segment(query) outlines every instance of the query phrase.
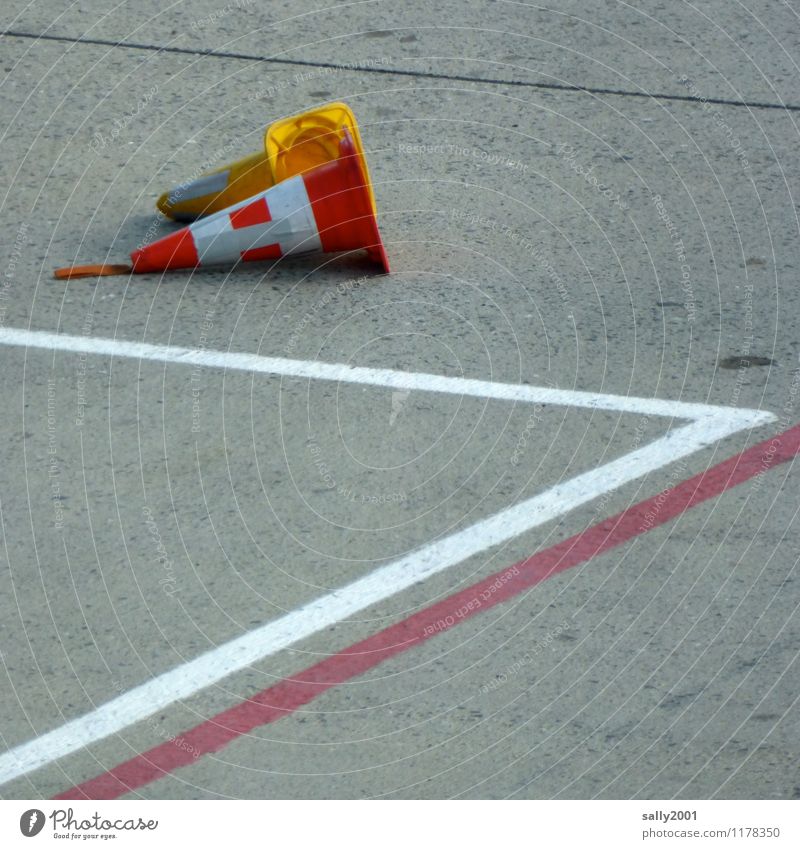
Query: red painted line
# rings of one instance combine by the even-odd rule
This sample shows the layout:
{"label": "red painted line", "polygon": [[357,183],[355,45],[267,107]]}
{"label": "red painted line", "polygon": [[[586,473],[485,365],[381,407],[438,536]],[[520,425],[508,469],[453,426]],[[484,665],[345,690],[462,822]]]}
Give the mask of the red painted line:
{"label": "red painted line", "polygon": [[192,764],[198,756],[216,752],[251,730],[285,717],[333,687],[359,675],[475,615],[509,599],[552,576],[587,561],[673,519],[688,510],[800,454],[800,424],[613,516],[559,543],[434,604],[377,633],[268,688],[174,738],[54,797],[54,799],[112,799],[144,786],[184,766]]}

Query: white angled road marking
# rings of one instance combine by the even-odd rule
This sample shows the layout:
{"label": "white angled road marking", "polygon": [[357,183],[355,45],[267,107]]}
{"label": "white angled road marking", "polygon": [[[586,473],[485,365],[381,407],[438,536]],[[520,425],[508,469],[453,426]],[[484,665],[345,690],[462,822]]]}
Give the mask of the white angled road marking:
{"label": "white angled road marking", "polygon": [[741,427],[773,421],[775,417],[768,412],[657,399],[594,393],[411,372],[361,367],[324,362],[268,357],[253,354],[183,348],[105,338],[64,335],[0,327],[0,344],[57,351],[94,354],[252,372],[294,377],[387,387],[392,389],[465,395],[500,400],[579,407],[689,420],[721,416],[742,421]]}
{"label": "white angled road marking", "polygon": [[78,337],[0,327],[0,344],[74,353],[86,353],[256,372],[287,377],[327,380],[386,387],[396,390],[439,392],[511,401],[573,406],[684,419],[689,421],[653,442],[425,546],[354,581],[156,677],[65,724],[12,749],[0,756],[0,785],[118,731],[238,671],[478,553],[509,540],[625,484],[714,443],[738,431],[777,420],[767,411],[728,408],[648,398],[636,398],[440,376],[220,351],[205,351],[109,339]]}

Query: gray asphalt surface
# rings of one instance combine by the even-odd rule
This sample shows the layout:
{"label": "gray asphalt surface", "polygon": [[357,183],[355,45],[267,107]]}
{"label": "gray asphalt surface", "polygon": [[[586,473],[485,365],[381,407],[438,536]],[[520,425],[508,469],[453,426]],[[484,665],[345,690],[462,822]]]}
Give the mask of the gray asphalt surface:
{"label": "gray asphalt surface", "polygon": [[[80,783],[428,604],[796,424],[800,420],[797,215],[798,17],[787,3],[687,4],[560,3],[557,10],[522,3],[362,4],[318,10],[310,3],[214,3],[59,6],[13,0],[2,14],[1,326],[769,410],[777,423],[738,434],[471,559],[98,743],[0,787],[2,798],[45,798]],[[523,405],[3,346],[0,731],[3,747],[14,747],[191,658],[425,544],[660,436],[673,425],[667,420],[562,407],[542,409],[533,426]],[[798,679],[798,469],[787,463],[326,693],[303,709],[129,795],[152,798],[694,798],[800,797]],[[330,100],[349,102],[360,121],[393,275],[376,277],[366,258],[306,257],[266,266],[65,282],[51,279],[52,268],[77,262],[122,261],[139,243],[175,229],[153,211],[160,191],[258,148],[267,122]]]}

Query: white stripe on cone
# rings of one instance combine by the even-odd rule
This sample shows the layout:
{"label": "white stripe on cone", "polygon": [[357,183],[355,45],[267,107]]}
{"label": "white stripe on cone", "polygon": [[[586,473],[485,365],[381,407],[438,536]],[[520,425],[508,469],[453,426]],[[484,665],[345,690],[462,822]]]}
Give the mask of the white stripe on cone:
{"label": "white stripe on cone", "polygon": [[[244,252],[275,244],[279,246],[281,257],[289,254],[320,250],[321,243],[302,176],[296,176],[229,208],[190,225],[200,265],[230,263],[241,259]],[[234,228],[232,222],[232,213],[250,206],[262,199],[265,201],[272,220],[264,224]]]}

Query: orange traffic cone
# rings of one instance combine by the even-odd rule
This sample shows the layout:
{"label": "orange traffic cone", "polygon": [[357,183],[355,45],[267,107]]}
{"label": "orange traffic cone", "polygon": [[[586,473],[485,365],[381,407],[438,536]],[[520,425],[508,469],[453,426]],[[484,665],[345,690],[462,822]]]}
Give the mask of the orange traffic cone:
{"label": "orange traffic cone", "polygon": [[202,219],[131,254],[132,266],[85,266],[60,269],[55,272],[57,279],[108,274],[161,272],[165,270],[273,259],[311,251],[352,251],[366,249],[369,256],[389,274],[390,268],[375,217],[371,185],[365,160],[346,129],[339,146],[339,157],[300,175],[289,178],[243,201]]}

